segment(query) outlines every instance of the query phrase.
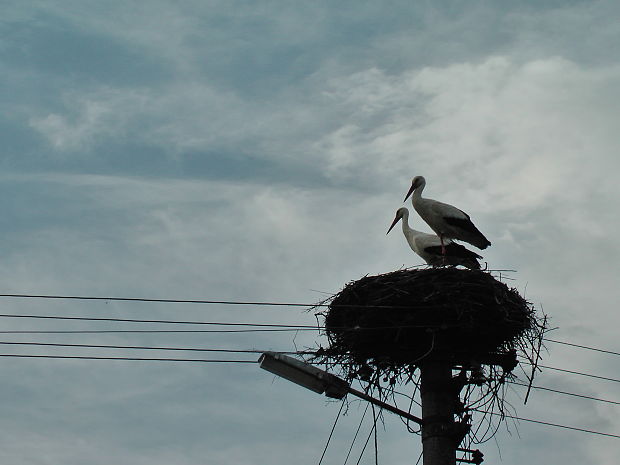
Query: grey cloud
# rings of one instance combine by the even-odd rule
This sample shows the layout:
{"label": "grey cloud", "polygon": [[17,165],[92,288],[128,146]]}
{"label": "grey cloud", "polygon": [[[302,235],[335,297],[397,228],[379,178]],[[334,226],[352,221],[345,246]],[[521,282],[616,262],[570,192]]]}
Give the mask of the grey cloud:
{"label": "grey cloud", "polygon": [[[613,2],[565,2],[410,6],[406,1],[373,6],[317,4],[280,8],[278,3],[152,2],[148,6],[70,1],[60,6],[41,1],[16,4],[1,19],[12,40],[2,50],[7,92],[3,93],[5,136],[0,193],[3,203],[0,275],[6,292],[21,292],[315,302],[361,276],[419,264],[400,236],[384,234],[414,174],[427,176],[429,196],[453,203],[469,212],[494,245],[483,253],[490,268],[518,269],[507,280],[551,315],[556,338],[612,349],[617,340],[614,230],[617,226],[616,141],[618,66],[608,45],[617,34]],[[3,360],[5,369],[2,456],[9,463],[202,463],[289,462],[292,455],[316,464],[339,406],[250,366],[159,365],[154,363]],[[314,324],[314,317],[300,309],[4,300],[6,312],[248,322]],[[497,436],[503,460],[571,464],[596,459],[605,464],[616,463],[611,440],[524,423]],[[295,334],[47,335],[38,341],[286,350],[325,342],[313,332]],[[520,406],[518,388],[509,397],[521,416],[615,432],[620,424],[611,409],[595,408],[586,421],[571,400],[536,392],[529,406]],[[386,432],[380,431],[380,460],[414,463],[420,443],[395,417],[386,416]],[[550,365],[613,376],[614,360],[555,345],[543,360]],[[342,462],[364,410],[355,403],[337,430],[327,457]],[[566,390],[612,398],[617,394],[610,385],[542,372],[540,383],[557,383]],[[40,322],[4,318],[4,329],[100,328],[98,323]],[[481,445],[489,463],[501,455],[493,444]],[[24,347],[8,349],[6,353],[45,351]],[[30,47],[32,63],[18,53]]]}

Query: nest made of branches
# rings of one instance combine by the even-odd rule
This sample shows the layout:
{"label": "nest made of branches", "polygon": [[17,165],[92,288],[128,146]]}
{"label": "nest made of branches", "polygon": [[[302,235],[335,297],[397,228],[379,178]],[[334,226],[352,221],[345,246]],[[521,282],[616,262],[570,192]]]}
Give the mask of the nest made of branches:
{"label": "nest made of branches", "polygon": [[319,313],[324,319],[324,325],[330,346],[317,351],[318,358],[331,365],[338,364],[349,378],[358,377],[360,369],[372,365],[400,375],[400,367],[415,367],[431,356],[451,360],[456,366],[477,363],[501,365],[507,373],[516,365],[516,349],[537,338],[540,329],[532,307],[518,292],[492,276],[489,272],[444,267],[423,269],[405,269],[375,276],[368,276],[350,283],[329,300],[328,310]]}

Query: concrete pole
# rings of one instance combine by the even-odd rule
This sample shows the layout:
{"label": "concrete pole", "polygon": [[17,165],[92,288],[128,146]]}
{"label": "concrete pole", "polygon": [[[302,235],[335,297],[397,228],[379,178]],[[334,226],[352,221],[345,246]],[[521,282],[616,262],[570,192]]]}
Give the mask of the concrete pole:
{"label": "concrete pole", "polygon": [[452,370],[449,362],[434,360],[428,360],[421,367],[421,381],[420,388],[422,407],[422,422],[423,465],[456,465],[456,447],[454,414],[455,402],[455,395],[452,383]]}

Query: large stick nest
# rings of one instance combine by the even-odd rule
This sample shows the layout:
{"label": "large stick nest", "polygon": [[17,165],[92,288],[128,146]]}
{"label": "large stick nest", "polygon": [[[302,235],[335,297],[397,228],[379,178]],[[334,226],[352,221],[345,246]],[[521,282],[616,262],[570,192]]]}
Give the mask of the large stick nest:
{"label": "large stick nest", "polygon": [[[401,368],[417,366],[430,356],[450,360],[456,365],[468,365],[475,363],[502,365],[505,372],[510,372],[516,363],[515,348],[522,345],[521,339],[532,337],[528,332],[537,330],[533,307],[516,290],[497,280],[488,272],[450,268],[406,269],[375,276],[368,276],[350,283],[329,300],[328,310],[322,313],[325,319],[325,328],[329,341],[329,347],[322,349],[316,354],[319,358],[356,369],[370,364],[397,372]],[[360,373],[348,372],[349,377],[356,377]]]}

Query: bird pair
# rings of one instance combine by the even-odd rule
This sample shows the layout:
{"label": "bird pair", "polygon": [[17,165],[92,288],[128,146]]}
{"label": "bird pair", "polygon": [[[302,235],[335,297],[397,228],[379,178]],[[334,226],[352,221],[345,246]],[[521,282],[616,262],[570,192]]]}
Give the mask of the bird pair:
{"label": "bird pair", "polygon": [[401,220],[403,233],[412,250],[429,264],[433,266],[452,265],[461,265],[471,269],[480,269],[479,260],[481,256],[452,241],[461,240],[469,243],[481,249],[485,249],[491,244],[472,222],[468,214],[453,206],[432,199],[422,198],[422,192],[426,184],[425,177],[417,176],[413,178],[411,186],[406,196],[405,201],[412,195],[412,204],[415,210],[437,235],[424,233],[410,228],[408,224],[409,210],[404,207],[399,208],[394,219],[387,233]]}

